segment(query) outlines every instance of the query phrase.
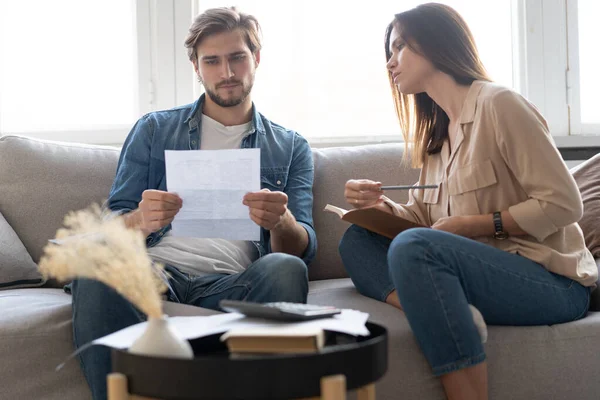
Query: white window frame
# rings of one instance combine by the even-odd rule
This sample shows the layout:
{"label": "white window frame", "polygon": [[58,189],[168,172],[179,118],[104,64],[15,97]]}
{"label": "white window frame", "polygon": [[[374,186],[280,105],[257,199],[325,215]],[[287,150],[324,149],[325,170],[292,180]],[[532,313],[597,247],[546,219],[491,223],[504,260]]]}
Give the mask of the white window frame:
{"label": "white window frame", "polygon": [[586,124],[582,123],[581,116],[580,91],[581,82],[580,77],[579,38],[578,20],[578,0],[565,0],[568,25],[568,47],[569,83],[570,93],[569,98],[571,106],[571,133],[574,135],[600,135],[600,124]]}
{"label": "white window frame", "polygon": [[514,40],[520,41],[516,50],[520,59],[516,59],[521,68],[519,75],[514,82],[520,82],[519,91],[537,106],[548,122],[552,136],[559,147],[590,147],[600,145],[600,125],[581,124],[580,107],[580,93],[578,33],[577,28],[577,0],[517,0],[515,11],[520,33]]}
{"label": "white window frame", "polygon": [[520,83],[518,90],[538,108],[547,121],[552,135],[556,137],[569,135],[569,118],[566,85],[567,52],[565,11],[564,0],[517,0],[516,5],[520,36],[517,50],[521,56],[520,63],[515,70],[520,72],[519,79]]}
{"label": "white window frame", "polygon": [[150,111],[166,109],[191,102],[194,98],[193,79],[193,69],[185,51],[184,42],[193,14],[192,1],[160,0],[137,0],[141,2],[148,2],[151,22],[150,36],[151,52],[151,75],[148,80],[151,88],[151,99],[148,104]]}
{"label": "white window frame", "polygon": [[[147,88],[138,91],[139,95],[139,112],[140,116],[152,111],[167,109],[192,102],[197,97],[195,92],[194,77],[193,69],[185,51],[184,44],[188,29],[195,14],[193,7],[194,1],[168,0],[137,0],[138,53],[139,67],[139,88]],[[113,143],[122,143],[132,126],[129,126],[119,142]]]}

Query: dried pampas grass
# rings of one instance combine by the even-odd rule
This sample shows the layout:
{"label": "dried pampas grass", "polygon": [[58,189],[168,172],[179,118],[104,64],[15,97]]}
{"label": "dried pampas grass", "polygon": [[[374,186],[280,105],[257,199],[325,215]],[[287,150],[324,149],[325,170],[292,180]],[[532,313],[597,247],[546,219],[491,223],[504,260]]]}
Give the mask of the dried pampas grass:
{"label": "dried pampas grass", "polygon": [[58,229],[55,240],[44,247],[44,254],[39,264],[39,269],[45,277],[52,277],[62,281],[66,281],[78,278],[85,278],[97,280],[111,287],[149,317],[161,318],[162,314],[161,295],[167,288],[166,277],[162,265],[153,264],[146,251],[145,239],[140,231],[126,228],[123,218],[102,211],[98,205],[92,205],[90,208],[69,213],[64,220],[65,228]]}

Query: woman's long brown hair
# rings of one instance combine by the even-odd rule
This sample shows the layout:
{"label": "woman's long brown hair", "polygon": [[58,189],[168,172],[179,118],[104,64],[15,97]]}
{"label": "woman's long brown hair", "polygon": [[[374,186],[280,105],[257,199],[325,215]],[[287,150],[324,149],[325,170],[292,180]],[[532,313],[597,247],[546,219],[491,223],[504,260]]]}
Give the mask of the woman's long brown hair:
{"label": "woman's long brown hair", "polygon": [[[463,18],[451,7],[436,3],[427,3],[402,13],[396,14],[394,19],[387,27],[385,37],[386,60],[390,60],[390,38],[393,27],[397,30],[406,45],[427,59],[439,70],[451,76],[458,84],[469,85],[476,80],[491,81],[481,61],[471,32]],[[401,94],[393,81],[392,74],[388,71],[389,79],[392,90],[396,111],[407,148],[411,148],[411,166],[415,168],[421,167],[426,157],[439,152],[448,136],[449,118],[445,111],[435,103],[427,93],[409,94]],[[410,152],[404,151],[405,156]]]}

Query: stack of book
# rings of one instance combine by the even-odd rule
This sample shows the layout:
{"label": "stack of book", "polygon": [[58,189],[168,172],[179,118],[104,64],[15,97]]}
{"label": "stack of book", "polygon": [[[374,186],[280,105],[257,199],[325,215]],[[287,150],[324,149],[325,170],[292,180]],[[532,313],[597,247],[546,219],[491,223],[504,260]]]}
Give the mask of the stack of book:
{"label": "stack of book", "polygon": [[225,342],[230,352],[236,354],[243,354],[252,353],[257,354],[280,353],[312,353],[317,352],[324,347],[325,337],[323,329],[316,327],[304,327],[280,325],[278,326],[272,326],[238,329],[232,329],[221,336],[221,341]]}

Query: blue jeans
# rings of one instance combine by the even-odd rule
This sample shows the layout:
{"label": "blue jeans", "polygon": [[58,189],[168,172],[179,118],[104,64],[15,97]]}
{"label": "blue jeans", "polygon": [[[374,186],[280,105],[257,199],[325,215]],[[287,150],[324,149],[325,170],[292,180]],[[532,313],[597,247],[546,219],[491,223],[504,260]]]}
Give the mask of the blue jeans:
{"label": "blue jeans", "polygon": [[[165,267],[171,276],[170,283],[173,291],[167,294],[168,300],[217,310],[220,299],[229,299],[265,302],[284,301],[306,303],[308,288],[308,277],[306,265],[300,258],[282,253],[271,253],[261,258],[252,264],[243,272],[234,275],[216,274],[199,277],[194,277],[183,273],[171,266]],[[145,316],[130,303],[109,287],[95,280],[80,279],[73,282],[71,290],[73,297],[73,330],[75,346],[78,348],[96,339],[145,320]],[[93,399],[107,399],[106,376],[111,371],[110,350],[103,346],[93,346],[79,353],[80,364],[92,392]]]}
{"label": "blue jeans", "polygon": [[339,250],[346,269],[359,292],[382,302],[395,289],[412,330],[435,375],[438,376],[483,362],[485,358],[483,345],[468,305],[471,304],[480,310],[487,324],[496,325],[552,325],[580,319],[586,315],[590,299],[590,290],[569,278],[552,273],[539,264],[519,255],[506,252],[480,242],[449,233],[425,228],[410,229],[399,234],[393,241],[353,225],[345,233],[340,243]]}

